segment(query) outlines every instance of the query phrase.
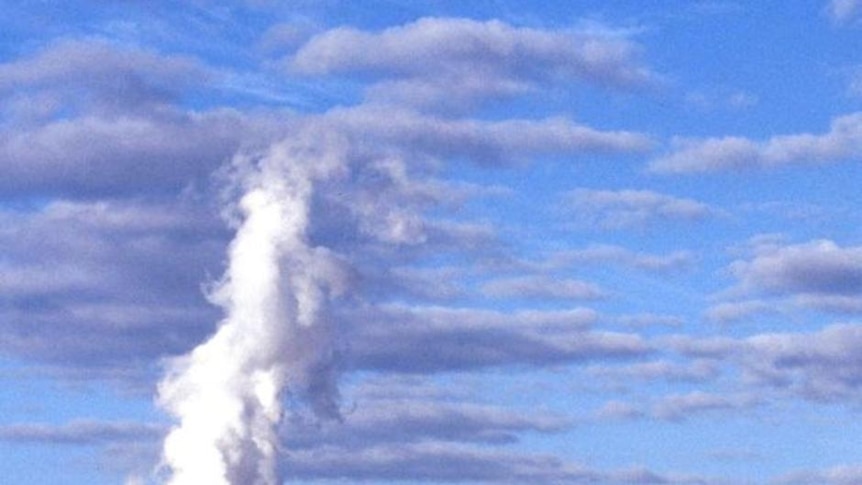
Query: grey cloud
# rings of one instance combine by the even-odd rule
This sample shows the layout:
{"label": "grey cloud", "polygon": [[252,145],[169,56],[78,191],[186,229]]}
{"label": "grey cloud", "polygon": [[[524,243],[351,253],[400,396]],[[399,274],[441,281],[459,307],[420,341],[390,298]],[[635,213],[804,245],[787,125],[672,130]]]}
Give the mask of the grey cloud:
{"label": "grey cloud", "polygon": [[402,444],[395,446],[378,446],[348,453],[336,446],[294,451],[288,454],[284,465],[289,479],[315,478],[320,479],[349,479],[359,481],[417,480],[451,482],[531,483],[594,482],[599,479],[599,473],[564,463],[557,458],[546,455],[531,455],[437,442],[427,442],[418,444]]}
{"label": "grey cloud", "polygon": [[546,433],[562,431],[569,425],[563,418],[549,415],[521,415],[501,408],[485,405],[427,400],[383,399],[357,400],[354,410],[346,412],[343,421],[319,423],[305,420],[300,417],[290,418],[282,430],[283,440],[291,450],[334,445],[352,449],[358,449],[386,443],[416,443],[432,440],[501,444],[518,442],[518,435],[525,432],[539,432]]}
{"label": "grey cloud", "polygon": [[0,323],[4,336],[0,351],[58,365],[70,371],[90,367],[92,371],[146,369],[157,356],[185,349],[211,326],[216,314],[205,301],[201,286],[209,274],[217,274],[227,237],[216,217],[193,204],[165,200],[154,202],[97,202],[87,203],[56,201],[34,212],[0,212],[0,243],[5,249],[0,261],[5,266],[0,281]]}
{"label": "grey cloud", "polygon": [[730,271],[738,280],[743,291],[761,291],[781,295],[794,295],[802,298],[798,302],[815,306],[828,307],[832,304],[847,308],[848,298],[857,295],[862,289],[862,247],[841,247],[829,240],[820,240],[796,245],[774,245],[761,248],[751,260],[738,260],[731,264]]}
{"label": "grey cloud", "polygon": [[655,409],[657,415],[673,416],[676,408],[691,406],[741,408],[758,403],[758,399],[773,391],[777,395],[796,397],[819,402],[854,402],[862,397],[862,351],[862,325],[851,323],[830,325],[811,332],[762,333],[739,339],[724,337],[699,337],[679,336],[661,337],[651,344],[656,347],[670,350],[685,356],[703,360],[705,364],[729,365],[738,370],[741,384],[752,390],[754,394],[730,396],[692,396],[663,404]]}
{"label": "grey cloud", "polygon": [[[422,300],[451,300],[466,295],[468,291],[458,279],[466,273],[461,268],[449,267],[427,269],[423,268],[403,267],[396,267],[378,277],[373,284],[381,293],[392,292],[403,293]],[[366,281],[370,278],[366,272]]]}
{"label": "grey cloud", "polygon": [[606,190],[578,189],[570,192],[564,196],[564,203],[567,211],[578,218],[581,224],[593,225],[608,229],[618,229],[641,226],[663,220],[699,220],[712,215],[716,212],[705,204],[691,199],[680,198],[647,190],[622,190],[616,191]]}
{"label": "grey cloud", "polygon": [[828,133],[820,134],[802,134],[775,136],[764,141],[756,141],[739,137],[733,137],[698,139],[674,139],[669,153],[652,161],[649,166],[651,171],[665,173],[689,173],[764,167],[773,167],[794,164],[819,164],[862,159],[862,113],[853,113],[833,118]]}
{"label": "grey cloud", "polygon": [[828,469],[820,470],[807,470],[792,472],[775,478],[770,482],[778,485],[854,485],[862,482],[862,466],[858,465],[840,465]]}
{"label": "grey cloud", "polygon": [[264,113],[248,114],[226,109],[195,111],[181,109],[183,97],[193,89],[197,92],[210,86],[216,74],[196,60],[114,45],[100,40],[73,40],[57,41],[32,55],[0,65],[0,97],[3,101],[5,121],[0,127],[0,169],[5,175],[0,182],[0,196],[115,197],[119,196],[176,193],[191,184],[205,184],[211,173],[242,147],[270,142],[274,134],[290,129],[290,117]]}
{"label": "grey cloud", "polygon": [[552,260],[555,266],[576,263],[598,264],[603,263],[612,263],[647,271],[664,272],[682,269],[694,263],[695,257],[690,251],[677,251],[662,255],[657,255],[633,251],[623,247],[612,245],[592,245],[582,249],[575,249],[562,251],[553,255]]}
{"label": "grey cloud", "polygon": [[495,20],[483,22],[466,19],[436,18],[423,18],[412,23],[373,33],[345,27],[331,30],[315,36],[299,49],[289,63],[294,71],[314,75],[351,72],[390,75],[401,79],[372,85],[371,99],[393,99],[399,102],[429,106],[442,100],[465,102],[483,98],[516,94],[531,90],[536,84],[577,79],[618,88],[629,88],[653,82],[655,76],[637,62],[637,45],[620,36],[520,28]]}
{"label": "grey cloud", "polygon": [[862,300],[857,296],[852,294],[848,295],[801,294],[794,296],[791,300],[793,304],[804,307],[815,308],[820,310],[834,313],[855,314],[862,313]]}
{"label": "grey cloud", "polygon": [[669,349],[686,356],[707,359],[725,359],[735,354],[738,348],[738,341],[729,337],[694,337],[686,335],[671,335],[673,336],[660,337],[656,345],[657,347]]}
{"label": "grey cloud", "polygon": [[272,129],[262,120],[252,120],[234,111],[217,111],[201,113],[183,113],[167,111],[160,114],[144,117],[105,118],[92,116],[55,121],[43,126],[19,130],[10,130],[0,133],[0,166],[6,176],[0,182],[0,195],[58,195],[78,197],[143,195],[148,194],[173,194],[194,183],[205,184],[211,173],[226,161],[247,141],[262,138]]}
{"label": "grey cloud", "polygon": [[433,307],[388,306],[368,309],[362,314],[354,314],[352,318],[364,322],[354,326],[350,351],[353,366],[358,368],[409,373],[427,373],[475,369],[486,367],[528,365],[543,366],[594,359],[639,357],[650,352],[650,348],[638,335],[595,331],[584,328],[596,317],[593,312],[582,310],[550,312],[533,311],[510,314],[487,310],[457,309]]}
{"label": "grey cloud", "polygon": [[744,341],[742,360],[741,364],[748,378],[759,384],[791,391],[808,399],[826,401],[859,397],[862,384],[862,326],[855,324],[831,325],[813,333],[784,333],[762,334],[750,337]]}
{"label": "grey cloud", "polygon": [[[277,113],[245,114],[226,109],[187,113],[168,105],[143,113],[85,113],[77,117],[49,120],[41,124],[16,126],[0,131],[0,166],[6,175],[0,182],[0,194],[15,196],[36,194],[75,197],[121,196],[176,192],[191,184],[206,184],[209,176],[239,150],[254,150],[295,130],[300,121],[294,117]],[[479,121],[438,118],[400,109],[365,107],[334,110],[302,122],[322,124],[331,130],[350,134],[357,147],[364,146],[370,151],[395,151],[409,155],[416,166],[429,157],[469,158],[479,163],[491,165],[521,163],[532,158],[564,154],[640,152],[650,148],[650,140],[642,134],[622,131],[601,131],[560,118],[540,120]],[[458,189],[453,187],[449,192],[453,196]]]}
{"label": "grey cloud", "polygon": [[739,301],[718,303],[709,307],[705,312],[704,317],[711,322],[725,324],[761,315],[766,315],[781,312],[776,304],[761,300],[747,300],[745,301]]}
{"label": "grey cloud", "polygon": [[851,95],[857,97],[862,97],[862,66],[857,66],[850,75],[849,85],[848,90]]}
{"label": "grey cloud", "polygon": [[522,276],[516,277],[494,279],[482,285],[481,292],[487,296],[498,298],[512,298],[574,300],[592,300],[601,298],[606,294],[599,287],[591,283],[573,279],[544,276]]}
{"label": "grey cloud", "polygon": [[165,430],[163,426],[152,424],[145,424],[133,422],[109,422],[90,420],[78,420],[59,425],[38,423],[24,424],[12,424],[0,426],[0,441],[23,443],[42,443],[76,445],[105,445],[120,442],[150,441],[161,437]]}
{"label": "grey cloud", "polygon": [[685,320],[681,317],[672,315],[668,315],[649,313],[642,313],[640,314],[623,315],[617,318],[618,322],[626,326],[634,327],[664,326],[669,327],[678,327],[684,324]]}
{"label": "grey cloud", "polygon": [[526,454],[440,442],[428,442],[419,444],[374,447],[349,453],[339,447],[333,446],[307,451],[303,450],[287,454],[285,468],[289,479],[347,479],[364,482],[375,482],[395,480],[410,480],[464,483],[525,483],[548,484],[571,483],[642,484],[671,483],[712,483],[707,479],[685,475],[661,474],[642,468],[608,471],[594,470],[547,455],[537,454]]}
{"label": "grey cloud", "polygon": [[644,416],[644,411],[632,404],[616,400],[613,400],[606,403],[594,413],[595,418],[602,420],[624,420],[640,418]]}
{"label": "grey cloud", "polygon": [[193,59],[177,56],[165,56],[137,49],[122,48],[100,40],[64,40],[52,44],[29,57],[0,65],[0,94],[28,100],[53,99],[54,109],[44,110],[44,115],[58,115],[61,109],[90,111],[95,110],[102,113],[134,112],[153,109],[175,100],[185,90],[206,81],[213,73]]}
{"label": "grey cloud", "polygon": [[643,152],[651,147],[651,140],[643,134],[624,131],[602,131],[561,118],[551,118],[540,120],[520,120],[484,121],[442,118],[402,109],[376,106],[362,106],[357,108],[337,109],[328,112],[326,117],[342,125],[349,131],[365,137],[372,136],[377,140],[412,152],[444,157],[465,158],[487,165],[522,163],[530,158],[566,154]]}
{"label": "grey cloud", "polygon": [[757,399],[751,396],[737,395],[721,395],[698,391],[692,393],[667,396],[655,403],[652,409],[653,415],[661,419],[674,420],[686,419],[696,414],[711,411],[734,410],[745,409],[757,404]]}
{"label": "grey cloud", "polygon": [[586,370],[592,375],[605,379],[628,380],[632,379],[647,380],[656,380],[660,379],[669,381],[702,382],[715,378],[720,370],[714,361],[703,359],[685,363],[678,363],[665,360],[638,363],[616,367],[610,366],[591,366]]}
{"label": "grey cloud", "polygon": [[691,92],[685,96],[686,103],[694,107],[707,112],[722,110],[732,110],[736,111],[750,108],[758,103],[759,99],[756,95],[743,91],[739,91],[731,92],[712,89],[714,90],[699,91]]}

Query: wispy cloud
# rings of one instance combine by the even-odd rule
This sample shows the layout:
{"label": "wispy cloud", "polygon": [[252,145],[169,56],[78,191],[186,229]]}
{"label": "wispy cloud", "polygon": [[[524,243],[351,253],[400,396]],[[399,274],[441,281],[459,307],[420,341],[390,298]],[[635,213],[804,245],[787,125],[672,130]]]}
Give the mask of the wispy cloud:
{"label": "wispy cloud", "polygon": [[165,431],[164,427],[159,425],[131,422],[105,422],[90,420],[78,420],[59,425],[38,423],[22,424],[15,424],[0,426],[0,440],[17,442],[62,444],[73,445],[107,445],[118,442],[151,441],[161,437]]}
{"label": "wispy cloud", "polygon": [[862,3],[858,0],[830,0],[826,10],[832,20],[839,24],[845,24],[859,18],[862,13]]}
{"label": "wispy cloud", "polygon": [[484,284],[481,289],[482,293],[488,296],[498,298],[556,299],[567,300],[589,300],[601,298],[605,294],[600,288],[593,284],[579,280],[541,276],[525,276],[495,279]]}
{"label": "wispy cloud", "polygon": [[621,229],[646,226],[657,222],[678,220],[687,221],[696,221],[715,214],[714,210],[704,203],[691,199],[682,198],[647,190],[610,190],[576,189],[564,195],[565,210],[588,224],[607,229]]}

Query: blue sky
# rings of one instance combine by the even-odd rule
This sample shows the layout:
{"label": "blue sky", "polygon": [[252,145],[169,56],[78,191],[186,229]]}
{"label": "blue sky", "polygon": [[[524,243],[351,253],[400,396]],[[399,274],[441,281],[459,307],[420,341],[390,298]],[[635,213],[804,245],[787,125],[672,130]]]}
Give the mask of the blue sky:
{"label": "blue sky", "polygon": [[[199,418],[217,420],[221,407],[192,376],[194,369],[227,369],[225,395],[259,395],[251,362],[263,361],[274,377],[280,419],[263,428],[275,446],[274,477],[287,483],[562,483],[849,484],[862,482],[859,409],[862,398],[862,205],[857,184],[862,180],[862,4],[859,0],[761,1],[593,1],[571,2],[471,1],[76,1],[0,2],[0,475],[11,484],[168,484],[181,461],[162,451],[166,436]],[[275,303],[258,327],[240,327],[210,362],[188,353],[216,332],[230,332],[244,297],[260,293]],[[257,227],[251,193],[271,194],[281,224]],[[275,284],[244,290],[260,276],[257,256],[273,263]],[[256,419],[266,415],[260,402],[242,401]],[[241,465],[224,483],[248,483]],[[198,395],[203,408],[183,406]]]}

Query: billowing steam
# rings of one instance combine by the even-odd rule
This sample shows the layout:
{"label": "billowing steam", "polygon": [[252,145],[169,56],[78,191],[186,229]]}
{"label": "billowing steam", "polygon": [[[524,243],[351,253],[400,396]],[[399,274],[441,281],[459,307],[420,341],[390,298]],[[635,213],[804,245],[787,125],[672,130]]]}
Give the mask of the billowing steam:
{"label": "billowing steam", "polygon": [[[240,158],[232,165],[236,188],[243,194],[238,199],[239,227],[230,248],[227,272],[210,297],[225,310],[226,317],[212,337],[189,354],[170,363],[169,371],[159,388],[159,404],[178,419],[178,425],[171,430],[164,443],[163,455],[168,485],[280,485],[278,426],[284,412],[282,402],[286,391],[309,404],[318,415],[334,416],[338,411],[331,305],[351,289],[351,268],[335,250],[314,243],[309,233],[315,207],[341,204],[343,211],[374,212],[373,192],[347,194],[355,184],[356,172],[374,170],[392,182],[392,168],[385,163],[368,163],[357,169],[345,149],[348,144],[343,137],[312,129],[271,148],[264,156],[254,159]],[[379,240],[404,238],[406,226],[420,232],[410,220],[395,213],[386,215],[393,230],[370,236]],[[320,186],[345,188],[321,195]],[[353,208],[345,205],[348,197],[360,199]],[[361,225],[354,232],[363,232]],[[321,198],[333,199],[322,203]]]}

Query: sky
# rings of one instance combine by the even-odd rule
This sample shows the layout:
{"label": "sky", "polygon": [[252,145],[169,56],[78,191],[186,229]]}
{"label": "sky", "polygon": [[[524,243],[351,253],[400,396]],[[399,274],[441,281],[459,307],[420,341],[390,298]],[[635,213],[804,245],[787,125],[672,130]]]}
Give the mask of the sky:
{"label": "sky", "polygon": [[[221,412],[216,398],[183,403],[206,394],[191,376],[195,368],[232,372],[225,393],[260,393],[256,374],[243,374],[250,362],[265,361],[278,371],[274,418],[264,423],[276,472],[258,483],[369,483],[862,484],[862,232],[862,0],[757,1],[589,0],[576,2],[369,0],[12,1],[0,0],[0,475],[8,484],[164,484],[178,467],[164,441],[191,421]],[[244,299],[261,296],[268,311],[258,326],[235,330]],[[193,349],[227,327],[238,336],[204,361]],[[254,226],[259,208],[276,208],[272,225]]]}

